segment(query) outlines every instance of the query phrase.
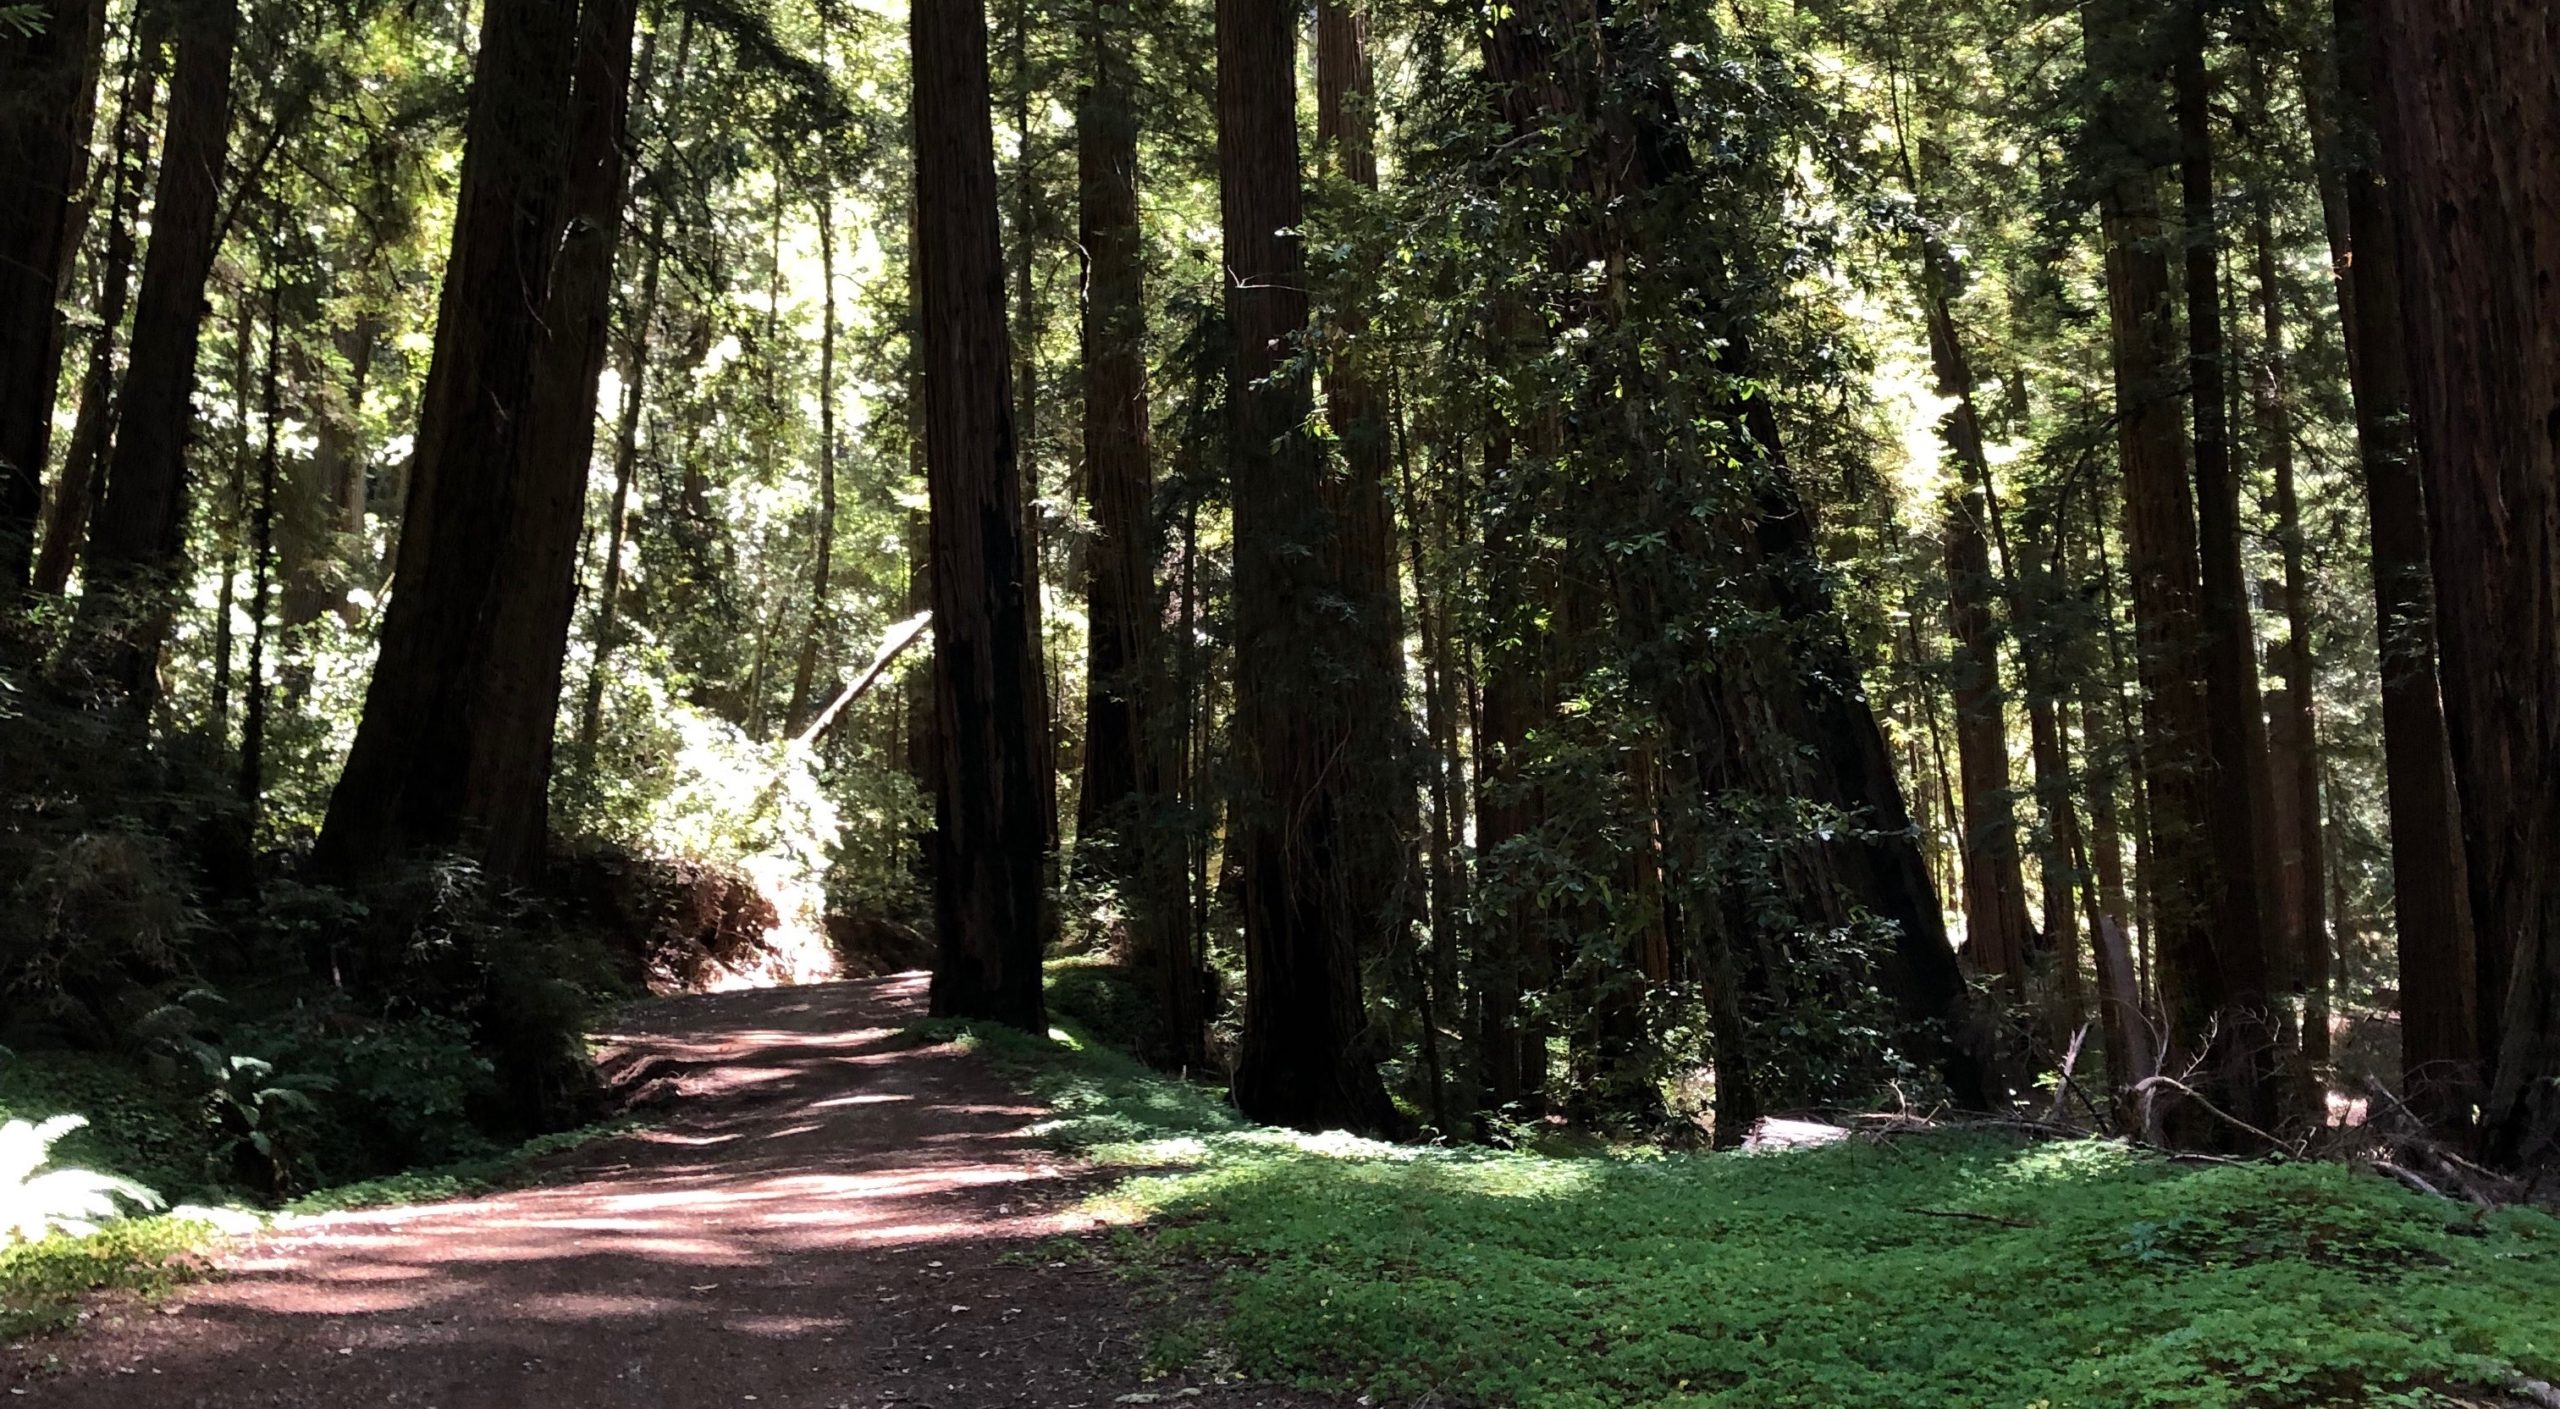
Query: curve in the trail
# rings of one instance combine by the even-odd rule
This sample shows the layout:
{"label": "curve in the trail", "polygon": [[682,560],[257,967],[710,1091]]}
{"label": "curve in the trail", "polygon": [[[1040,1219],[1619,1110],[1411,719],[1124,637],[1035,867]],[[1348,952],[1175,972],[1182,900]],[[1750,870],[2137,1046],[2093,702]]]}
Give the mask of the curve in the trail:
{"label": "curve in the trail", "polygon": [[1094,1234],[1095,1220],[1075,1211],[1081,1175],[1025,1134],[1044,1112],[957,1048],[899,1041],[924,1004],[921,975],[684,998],[639,1007],[610,1040],[622,1060],[673,1084],[674,1113],[666,1125],[574,1151],[544,1184],[491,1198],[304,1221],[240,1249],[222,1276],[153,1307],[109,1308],[81,1334],[32,1347],[8,1371],[10,1402],[80,1409],[685,1409],[753,1404],[763,1409],[1105,1405],[1117,1402],[1302,1405],[1334,1402],[1266,1387],[1145,1377],[1142,1322],[1118,1280],[1087,1257],[1052,1257],[1054,1237]]}

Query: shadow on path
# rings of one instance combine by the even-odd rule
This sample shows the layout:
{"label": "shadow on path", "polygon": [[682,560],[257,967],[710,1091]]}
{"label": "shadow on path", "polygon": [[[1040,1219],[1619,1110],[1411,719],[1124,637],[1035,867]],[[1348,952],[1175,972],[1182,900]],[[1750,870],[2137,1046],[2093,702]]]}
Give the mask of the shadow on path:
{"label": "shadow on path", "polygon": [[426,1409],[686,1409],[690,1406],[1081,1406],[1148,1392],[1179,1403],[1318,1405],[1336,1401],[1262,1387],[1144,1381],[1142,1328],[1121,1284],[1084,1257],[1047,1258],[1045,1240],[1097,1230],[1075,1207],[1079,1172],[1024,1134],[1045,1113],[954,1047],[901,1043],[897,1033],[924,1012],[925,979],[914,976],[696,996],[643,1006],[609,1039],[608,1063],[638,1065],[673,1085],[675,1116],[663,1126],[564,1155],[547,1184],[485,1199],[304,1220],[226,1258],[227,1275],[154,1307],[101,1315],[82,1337],[38,1345],[29,1359],[59,1356],[57,1371],[9,1370],[11,1402],[95,1409],[416,1406]]}

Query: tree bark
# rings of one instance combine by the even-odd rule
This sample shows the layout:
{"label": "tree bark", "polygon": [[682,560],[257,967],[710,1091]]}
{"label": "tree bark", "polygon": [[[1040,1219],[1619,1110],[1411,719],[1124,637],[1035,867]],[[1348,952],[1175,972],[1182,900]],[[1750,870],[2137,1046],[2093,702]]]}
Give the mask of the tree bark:
{"label": "tree bark", "polygon": [[162,159],[152,212],[152,230],[135,312],[132,349],[118,410],[119,429],[87,546],[78,648],[81,661],[121,692],[139,720],[147,718],[157,695],[157,656],[182,592],[188,488],[185,448],[194,420],[192,398],[206,287],[215,260],[232,109],[232,60],[240,19],[234,0],[189,6],[172,20],[176,47]]}
{"label": "tree bark", "polygon": [[2355,353],[2351,381],[2370,528],[2370,557],[2376,604],[2397,959],[2401,980],[2403,1098],[2432,1129],[2457,1139],[2467,1136],[2486,1079],[2481,956],[2466,882],[2462,830],[2438,674],[2437,619],[2428,503],[2410,410],[2412,393],[2398,220],[2380,175],[2386,57],[2365,0],[2336,0],[2334,15],[2344,219],[2349,248],[2338,285]]}
{"label": "tree bark", "polygon": [[819,228],[822,278],[824,287],[819,387],[820,426],[819,499],[813,527],[814,544],[809,619],[795,663],[791,699],[787,714],[789,730],[796,734],[806,723],[820,657],[833,628],[832,589],[833,547],[838,511],[835,374],[838,321],[835,280],[834,190],[830,173],[829,184],[816,203],[816,221]]}
{"label": "tree bark", "polygon": [[547,795],[562,665],[575,590],[577,541],[593,439],[623,193],[623,146],[636,6],[633,0],[589,0],[575,8],[536,0],[491,0],[484,13],[453,238],[398,554],[397,588],[383,619],[382,645],[355,740],[314,857],[325,874],[362,875],[415,848],[468,848],[494,882],[518,883],[539,871],[547,839]]}
{"label": "tree bark", "polygon": [[[2274,1125],[2277,1034],[2270,997],[2270,945],[2263,901],[2271,890],[2263,703],[2241,550],[2238,479],[2232,468],[2226,378],[2209,57],[2208,0],[2180,0],[2173,86],[2179,139],[2189,386],[2193,417],[2206,717],[2204,766],[2207,901],[2211,912],[2213,952],[2205,966],[2181,965],[2172,1017],[2201,1056],[2224,1110],[2264,1130]],[[2186,1135],[2226,1142],[2231,1126],[2203,1112],[2180,1112],[2175,1119]]]}
{"label": "tree bark", "polygon": [[[1348,270],[1330,326],[1319,330],[1326,419],[1343,455],[1340,472],[1326,474],[1321,485],[1338,534],[1349,595],[1334,608],[1350,660],[1338,688],[1365,696],[1349,705],[1357,727],[1340,764],[1349,777],[1352,913],[1371,917],[1362,954],[1385,955],[1408,931],[1420,911],[1416,845],[1421,829],[1411,769],[1411,723],[1406,701],[1404,632],[1394,519],[1387,492],[1394,451],[1369,332],[1366,279]],[[1319,165],[1356,192],[1376,190],[1373,68],[1366,15],[1339,0],[1319,0],[1316,9],[1317,148]]]}
{"label": "tree bark", "polygon": [[1080,862],[1105,874],[1134,875],[1141,820],[1129,815],[1139,794],[1150,729],[1142,675],[1157,633],[1153,574],[1160,537],[1151,527],[1153,487],[1145,343],[1144,262],[1138,195],[1138,126],[1128,54],[1130,20],[1125,5],[1097,0],[1089,43],[1090,78],[1078,112],[1079,234],[1085,273],[1082,311],[1084,487],[1095,536],[1085,555],[1088,652],[1085,688],[1084,768],[1077,815]]}
{"label": "tree bark", "polygon": [[73,211],[86,173],[107,0],[43,0],[32,32],[0,26],[0,607],[10,606],[29,583],[61,358],[62,336],[57,304],[80,235]]}
{"label": "tree bark", "polygon": [[1035,628],[1037,580],[1026,542],[1023,490],[1013,421],[989,91],[987,23],[982,0],[945,0],[911,7],[917,207],[915,256],[921,290],[923,416],[930,502],[937,736],[936,962],[931,996],[935,1015],[996,1020],[1039,1033],[1046,1027],[1040,962],[1046,937],[1043,871],[1048,836],[1044,697]]}
{"label": "tree bark", "polygon": [[[2277,803],[2274,828],[2283,878],[2281,930],[2272,951],[2283,960],[2276,976],[2285,988],[2304,995],[2303,1042],[2306,1058],[2316,1063],[2328,1061],[2328,990],[2329,946],[2325,913],[2326,885],[2320,790],[2320,748],[2315,703],[2309,572],[2296,472],[2284,302],[2277,272],[2273,192],[2262,179],[2253,197],[2251,221],[2252,258],[2260,313],[2262,350],[2253,378],[2255,419],[2262,456],[2274,479],[2287,639],[2276,653],[2286,684],[2271,725],[2270,770]],[[2263,59],[2251,56],[2249,111],[2262,124],[2269,104]],[[2287,746],[2279,751],[2271,741],[2279,736]]]}
{"label": "tree bark", "polygon": [[2484,963],[2483,1013],[2491,1071],[2481,1117],[2487,1153],[2511,1166],[2549,1158],[2560,1145],[2560,865],[2560,582],[2560,231],[2560,13],[2535,0],[2380,0],[2375,53],[2389,56],[2381,140],[2400,232],[2413,419],[2422,453],[2440,631],[2444,707],[2463,824],[2468,891]]}
{"label": "tree bark", "polygon": [[100,326],[90,344],[73,431],[45,527],[33,574],[34,591],[57,596],[64,592],[84,544],[95,499],[97,472],[112,438],[117,382],[115,352],[129,305],[138,242],[136,228],[142,184],[149,165],[151,111],[156,106],[163,48],[155,34],[138,34],[113,137],[113,183],[96,310]]}
{"label": "tree bark", "polygon": [[1303,214],[1296,111],[1296,8],[1280,0],[1219,0],[1216,11],[1218,144],[1226,270],[1225,301],[1236,358],[1228,381],[1235,551],[1236,710],[1243,779],[1236,842],[1241,848],[1248,993],[1234,1092],[1238,1108],[1254,1120],[1309,1129],[1393,1130],[1398,1124],[1370,1052],[1358,961],[1379,917],[1355,910],[1355,879],[1374,859],[1354,849],[1375,839],[1356,825],[1357,798],[1336,760],[1376,723],[1357,712],[1373,696],[1342,693],[1331,684],[1367,664],[1339,640],[1331,609],[1360,591],[1343,524],[1323,493],[1319,448],[1304,431],[1312,390],[1299,358],[1310,311],[1298,234]]}

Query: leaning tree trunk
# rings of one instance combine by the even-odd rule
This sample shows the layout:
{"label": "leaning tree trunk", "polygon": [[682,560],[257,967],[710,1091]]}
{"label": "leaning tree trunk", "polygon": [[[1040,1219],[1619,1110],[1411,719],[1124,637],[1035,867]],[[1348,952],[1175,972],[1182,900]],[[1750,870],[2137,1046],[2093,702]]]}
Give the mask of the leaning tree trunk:
{"label": "leaning tree trunk", "polygon": [[176,47],[163,153],[153,204],[152,230],[136,307],[130,357],[117,413],[119,429],[87,546],[77,659],[123,693],[139,722],[156,699],[158,654],[180,597],[187,516],[186,441],[194,420],[192,397],[205,294],[219,243],[218,220],[232,110],[232,60],[240,16],[231,0],[187,7],[172,23]]}
{"label": "leaning tree trunk", "polygon": [[1035,634],[1037,581],[1028,550],[1010,387],[987,57],[987,24],[982,0],[943,0],[911,7],[917,207],[914,256],[918,264],[924,435],[931,518],[931,583],[935,645],[937,827],[934,878],[938,951],[931,991],[935,1015],[997,1020],[1035,1032],[1046,1030],[1041,965],[1046,917],[1043,889],[1051,797],[1044,777],[1046,716]]}
{"label": "leaning tree trunk", "polygon": [[1236,729],[1243,774],[1234,842],[1242,856],[1248,992],[1233,1096],[1242,1112],[1259,1121],[1305,1128],[1393,1129],[1398,1123],[1368,1047],[1358,956],[1375,916],[1356,911],[1355,878],[1376,860],[1353,849],[1374,839],[1356,826],[1351,784],[1336,762],[1374,723],[1357,712],[1374,695],[1342,692],[1331,683],[1367,665],[1340,637],[1332,606],[1358,593],[1342,524],[1323,493],[1320,449],[1303,429],[1313,397],[1296,352],[1310,313],[1298,236],[1303,211],[1296,118],[1296,8],[1280,0],[1219,0],[1216,13],[1218,145],[1226,261],[1226,305],[1236,358],[1229,379],[1235,551]]}
{"label": "leaning tree trunk", "polygon": [[2560,409],[2560,102],[2560,12],[2540,0],[2380,0],[2376,53],[2389,56],[2381,139],[2401,236],[2413,417],[2423,458],[2442,655],[2444,705],[2462,817],[2469,894],[2490,986],[2481,995],[2492,1069],[2481,1118],[2489,1154],[2510,1165],[2549,1157],[2560,1139],[2560,843]]}
{"label": "leaning tree trunk", "polygon": [[28,586],[60,365],[62,323],[56,311],[62,284],[80,234],[72,215],[86,168],[107,0],[48,0],[36,6],[33,30],[0,24],[0,607],[10,604]]}
{"label": "leaning tree trunk", "polygon": [[2449,1136],[2466,1136],[2485,1081],[2480,954],[2464,873],[2462,831],[2438,677],[2436,600],[2431,575],[2431,535],[2418,446],[2410,418],[2411,392],[2399,224],[2379,174],[2383,54],[2368,19],[2368,0],[2335,0],[2337,102],[2348,257],[2341,263],[2340,300],[2351,336],[2351,382],[2367,503],[2378,637],[2396,941],[2401,987],[2403,1098],[2432,1129]]}
{"label": "leaning tree trunk", "polygon": [[398,554],[396,582],[359,731],[329,808],[316,858],[325,873],[359,875],[417,848],[465,848],[496,882],[522,881],[538,870],[544,853],[552,745],[620,220],[634,0],[589,0],[577,7],[536,0],[491,0],[484,13],[453,238]]}

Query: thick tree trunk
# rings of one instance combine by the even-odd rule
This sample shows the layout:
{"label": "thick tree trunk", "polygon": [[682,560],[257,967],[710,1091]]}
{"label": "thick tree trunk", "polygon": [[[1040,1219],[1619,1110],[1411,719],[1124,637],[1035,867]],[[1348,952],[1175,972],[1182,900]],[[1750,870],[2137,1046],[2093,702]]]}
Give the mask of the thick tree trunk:
{"label": "thick tree trunk", "polygon": [[186,9],[173,21],[176,48],[163,154],[152,213],[152,231],[137,301],[129,363],[118,408],[119,429],[86,550],[79,653],[84,664],[123,692],[138,716],[146,719],[157,694],[157,658],[181,593],[187,514],[186,442],[195,421],[192,398],[206,287],[215,260],[232,106],[232,57],[240,20],[234,0],[212,0]]}
{"label": "thick tree trunk", "polygon": [[[2153,66],[2144,60],[2162,36],[2136,18],[2126,0],[2097,0],[2083,10],[2089,61],[2097,75],[2088,137],[2108,178],[2101,197],[2125,506],[2125,535],[2144,717],[2145,891],[2152,904],[2146,931],[2157,956],[2167,1036],[2164,1069],[2200,1072],[2215,1103],[2264,1090],[2255,1066],[2264,1060],[2262,1023],[2247,1018],[2226,1032],[2218,1020],[2227,1002],[2250,991],[2246,969],[2263,961],[2255,931],[2228,943],[2218,925],[2240,895],[2254,899],[2254,841],[2243,836],[2236,851],[2220,845],[2226,832],[2213,818],[2219,796],[2208,724],[2204,607],[2194,486],[2190,481],[2178,399],[2191,373],[2181,364],[2158,192],[2158,171],[2178,149],[2177,134],[2167,129]],[[2180,1138],[2209,1144],[2230,1133],[2199,1110],[2179,1128]]]}
{"label": "thick tree trunk", "polygon": [[2350,244],[2339,285],[2354,355],[2351,382],[2367,502],[2378,636],[2397,954],[2401,979],[2403,1099],[2435,1130],[2455,1137],[2467,1133],[2485,1080],[2480,954],[2464,867],[2462,830],[2437,667],[2437,629],[2428,506],[2410,408],[2411,390],[2399,223],[2380,175],[2379,128],[2388,118],[2377,102],[2385,76],[2381,36],[2368,24],[2368,0],[2337,0],[2334,13],[2345,230]]}
{"label": "thick tree trunk", "polygon": [[936,959],[931,1002],[936,1015],[995,1020],[1036,1032],[1046,1031],[1041,962],[1045,941],[1044,862],[1048,838],[1044,696],[1035,627],[1037,580],[1026,542],[1023,493],[1011,405],[984,7],[980,0],[945,0],[911,8],[917,199],[916,245],[921,301],[923,418],[929,487],[937,733]]}
{"label": "thick tree trunk", "polygon": [[34,29],[0,25],[0,608],[10,605],[29,584],[63,341],[57,303],[80,233],[73,215],[87,163],[107,0],[46,0],[35,7]]}
{"label": "thick tree trunk", "polygon": [[84,544],[95,499],[97,473],[112,437],[117,383],[115,354],[130,299],[141,191],[149,163],[151,113],[156,104],[164,47],[155,35],[138,35],[112,141],[114,172],[96,310],[100,327],[91,340],[73,431],[47,519],[32,578],[35,591],[57,596],[64,592]]}
{"label": "thick tree trunk", "polygon": [[593,438],[623,192],[623,150],[635,0],[589,0],[576,8],[540,0],[491,0],[484,13],[453,238],[398,555],[397,588],[384,617],[381,650],[355,741],[332,801],[315,858],[326,873],[360,875],[413,848],[467,847],[495,882],[518,882],[537,872],[544,854],[553,731],[576,576],[575,554]]}
{"label": "thick tree trunk", "polygon": [[2487,1152],[2509,1165],[2540,1161],[2560,1152],[2560,843],[2560,404],[2560,85],[2560,12],[2540,0],[2380,0],[2376,53],[2389,56],[2382,145],[2399,224],[2413,419],[2422,451],[2443,657],[2443,704],[2461,808],[2468,888],[2487,984],[2481,992],[2491,1070],[2482,1116]]}
{"label": "thick tree trunk", "polygon": [[1236,711],[1243,780],[1236,844],[1241,848],[1248,994],[1234,1093],[1238,1108],[1255,1120],[1310,1129],[1392,1130],[1399,1123],[1378,1076],[1369,1043],[1358,960],[1381,917],[1357,910],[1356,878],[1377,859],[1355,851],[1375,838],[1356,823],[1357,798],[1338,761],[1377,721],[1359,717],[1359,705],[1375,697],[1335,687],[1369,664],[1340,634],[1334,605],[1359,594],[1358,573],[1344,525],[1323,492],[1320,449],[1304,430],[1312,392],[1296,361],[1310,311],[1299,238],[1303,207],[1296,119],[1296,8],[1279,0],[1218,0],[1217,112],[1228,318],[1237,356],[1229,378],[1235,553]]}

